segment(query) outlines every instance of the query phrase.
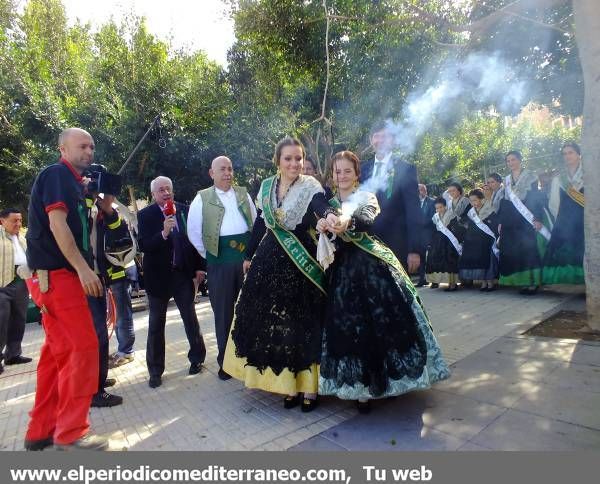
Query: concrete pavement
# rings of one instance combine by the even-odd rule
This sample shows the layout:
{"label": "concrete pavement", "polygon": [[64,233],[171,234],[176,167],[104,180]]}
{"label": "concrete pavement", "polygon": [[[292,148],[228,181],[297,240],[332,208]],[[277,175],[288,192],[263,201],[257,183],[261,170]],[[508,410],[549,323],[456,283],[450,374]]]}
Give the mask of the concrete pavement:
{"label": "concrete pavement", "polygon": [[[423,288],[420,292],[445,355],[453,367],[453,377],[428,391],[401,396],[392,401],[378,402],[369,416],[358,415],[353,403],[328,398],[313,412],[304,415],[298,409],[284,410],[279,396],[245,388],[235,380],[223,382],[217,379],[216,348],[211,309],[206,297],[196,306],[208,351],[205,369],[200,375],[188,376],[187,340],[175,306],[169,306],[166,334],[167,360],[163,386],[157,389],[148,388],[144,349],[147,331],[147,312],[135,313],[136,357],[135,362],[110,371],[119,383],[110,391],[125,397],[124,404],[118,407],[90,410],[93,432],[110,438],[112,450],[268,450],[333,448],[338,449],[401,450],[515,448],[600,448],[600,418],[595,410],[600,402],[600,348],[597,344],[579,344],[573,341],[522,337],[520,333],[570,299],[571,294],[546,292],[534,297],[523,297],[508,289],[484,294],[474,289],[451,293]],[[8,366],[0,379],[0,450],[21,450],[35,388],[35,365]],[[28,325],[24,342],[24,354],[38,358],[43,335],[40,326]]]}

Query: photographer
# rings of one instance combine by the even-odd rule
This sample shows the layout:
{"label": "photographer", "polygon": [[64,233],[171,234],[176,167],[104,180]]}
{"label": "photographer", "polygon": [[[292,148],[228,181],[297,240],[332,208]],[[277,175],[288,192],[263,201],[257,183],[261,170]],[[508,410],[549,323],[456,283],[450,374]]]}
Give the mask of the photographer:
{"label": "photographer", "polygon": [[[125,268],[133,263],[135,247],[126,223],[113,206],[115,199],[114,194],[120,192],[120,177],[109,174],[103,165],[92,164],[86,174],[90,180],[87,186],[86,203],[90,211],[91,243],[94,269],[106,287],[110,288],[115,301],[117,320],[117,337],[119,341],[119,350],[111,362],[113,368],[118,360],[121,365],[133,360],[133,345],[134,337],[131,302]],[[109,364],[109,341],[106,318],[107,310],[107,298],[105,293],[100,297],[87,297],[99,342],[99,379],[98,390],[92,400],[91,407],[110,407],[122,404],[122,397],[105,392],[105,388],[114,385],[115,379],[107,379]]]}

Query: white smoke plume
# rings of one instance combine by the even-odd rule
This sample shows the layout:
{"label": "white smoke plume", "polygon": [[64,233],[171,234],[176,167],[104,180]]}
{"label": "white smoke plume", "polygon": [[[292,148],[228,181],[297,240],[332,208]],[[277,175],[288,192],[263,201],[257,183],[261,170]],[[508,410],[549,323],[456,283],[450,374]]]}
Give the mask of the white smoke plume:
{"label": "white smoke plume", "polygon": [[[501,112],[514,112],[523,106],[526,100],[527,86],[525,82],[512,79],[514,74],[498,53],[492,55],[477,53],[473,53],[461,62],[454,61],[446,64],[441,70],[434,85],[414,92],[409,95],[398,121],[388,119],[386,123],[395,140],[395,150],[403,157],[411,155],[415,150],[420,139],[432,126],[436,119],[451,117],[452,113],[459,110],[461,104],[468,104],[471,109],[480,109],[493,106]],[[387,188],[388,176],[373,176],[361,185],[361,190],[373,193]],[[344,203],[342,211],[347,215],[351,215],[361,203],[357,195]]]}

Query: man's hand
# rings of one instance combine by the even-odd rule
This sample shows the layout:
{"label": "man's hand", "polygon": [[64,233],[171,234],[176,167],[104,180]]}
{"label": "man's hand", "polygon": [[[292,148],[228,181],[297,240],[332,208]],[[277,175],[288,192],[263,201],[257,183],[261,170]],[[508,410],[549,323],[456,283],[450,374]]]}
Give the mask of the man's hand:
{"label": "man's hand", "polygon": [[100,209],[106,214],[111,216],[114,210],[112,206],[113,203],[115,199],[114,195],[104,194],[104,198],[97,197],[97,204]]}
{"label": "man's hand", "polygon": [[201,270],[197,270],[196,272],[196,276],[195,278],[198,284],[201,284],[206,278],[206,272]]}
{"label": "man's hand", "polygon": [[164,219],[164,221],[162,234],[165,239],[167,238],[172,231],[176,226],[176,221],[174,216],[170,216]]}
{"label": "man's hand", "polygon": [[86,295],[96,297],[100,297],[104,294],[104,289],[100,280],[96,274],[87,266],[81,269],[78,273],[79,278],[83,288]]}
{"label": "man's hand", "polygon": [[533,222],[535,230],[539,232],[543,227],[543,224],[540,222],[536,220]]}
{"label": "man's hand", "polygon": [[417,253],[409,253],[408,256],[407,260],[408,268],[408,273],[416,273],[420,265],[420,255]]}
{"label": "man's hand", "polygon": [[245,275],[249,271],[251,263],[251,261],[245,260],[244,259],[243,266],[243,272]]}

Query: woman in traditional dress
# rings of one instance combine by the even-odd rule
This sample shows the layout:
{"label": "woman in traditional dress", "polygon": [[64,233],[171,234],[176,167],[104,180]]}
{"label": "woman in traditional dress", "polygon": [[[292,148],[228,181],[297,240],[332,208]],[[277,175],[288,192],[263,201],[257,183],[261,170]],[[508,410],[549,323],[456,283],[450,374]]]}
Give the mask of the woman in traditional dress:
{"label": "woman in traditional dress", "polygon": [[440,283],[447,283],[448,287],[444,290],[448,292],[457,291],[458,273],[458,263],[462,250],[461,241],[466,230],[460,222],[452,209],[447,208],[446,200],[442,197],[435,199],[435,204],[436,212],[432,219],[436,229],[432,237],[430,248],[427,253],[426,272],[427,281],[431,283],[430,288],[437,288]]}
{"label": "woman in traditional dress", "polygon": [[331,225],[325,218],[318,221],[317,228],[323,235],[327,231],[336,234],[334,260],[327,272],[329,283],[328,301],[324,329],[318,393],[357,401],[359,411],[365,413],[370,410],[369,400],[399,395],[413,390],[429,388],[431,384],[449,376],[449,371],[412,282],[391,250],[368,234],[379,211],[377,199],[374,194],[357,190],[361,164],[355,154],[348,151],[341,151],[332,158],[330,170],[336,193],[330,203],[341,211],[338,225]]}
{"label": "woman in traditional dress", "polygon": [[314,177],[301,174],[305,155],[304,147],[298,140],[288,137],[280,141],[275,149],[274,162],[278,168],[278,174],[263,180],[257,199],[258,214],[247,250],[248,260],[243,264],[247,274],[235,308],[235,316],[226,350],[224,368],[227,373],[244,382],[246,386],[284,395],[284,408],[292,408],[300,404],[303,411],[310,411],[317,406],[318,370],[321,348],[322,319],[325,302],[325,279],[323,270],[314,259],[316,245],[308,230],[315,226],[318,219],[324,217],[334,224],[338,220],[324,195],[322,186]]}
{"label": "woman in traditional dress", "polygon": [[453,182],[448,185],[448,189],[444,192],[443,196],[447,203],[447,208],[453,212],[458,222],[466,229],[468,222],[467,213],[471,207],[468,198],[464,196],[464,190],[461,184],[457,182]]}
{"label": "woman in traditional dress", "polygon": [[536,293],[541,282],[541,248],[544,242],[543,238],[548,239],[550,234],[542,222],[545,217],[546,198],[538,187],[539,181],[537,176],[531,171],[522,167],[522,154],[517,151],[512,151],[506,154],[506,162],[512,173],[505,178],[504,197],[500,203],[499,217],[500,247],[499,263],[500,281],[501,285],[521,287],[521,294],[532,295]]}
{"label": "woman in traditional dress", "polygon": [[550,239],[545,256],[543,271],[543,284],[585,284],[583,262],[585,246],[584,241],[584,186],[581,160],[580,147],[575,143],[571,142],[564,144],[561,151],[565,164],[564,171],[552,180],[550,195],[549,208],[555,220]]}
{"label": "woman in traditional dress", "polygon": [[481,291],[490,292],[494,290],[494,281],[498,276],[498,250],[496,245],[498,222],[498,217],[493,208],[491,200],[486,200],[482,190],[476,189],[469,192],[469,199],[472,207],[468,212],[468,225],[462,245],[462,254],[459,261],[459,276],[461,280],[481,280]]}

